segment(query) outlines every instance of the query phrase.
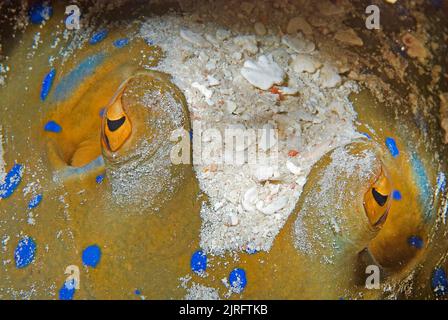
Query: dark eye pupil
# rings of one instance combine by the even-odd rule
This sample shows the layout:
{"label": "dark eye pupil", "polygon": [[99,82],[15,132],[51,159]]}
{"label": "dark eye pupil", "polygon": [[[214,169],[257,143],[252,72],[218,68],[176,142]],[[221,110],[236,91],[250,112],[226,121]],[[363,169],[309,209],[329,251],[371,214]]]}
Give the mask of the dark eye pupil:
{"label": "dark eye pupil", "polygon": [[124,115],[123,117],[117,120],[111,120],[107,119],[107,125],[110,131],[115,131],[121,127],[124,123],[126,119],[126,118]]}
{"label": "dark eye pupil", "polygon": [[378,204],[380,207],[384,206],[387,201],[388,197],[387,195],[383,195],[378,192],[377,192],[375,188],[372,188],[372,193],[375,200]]}

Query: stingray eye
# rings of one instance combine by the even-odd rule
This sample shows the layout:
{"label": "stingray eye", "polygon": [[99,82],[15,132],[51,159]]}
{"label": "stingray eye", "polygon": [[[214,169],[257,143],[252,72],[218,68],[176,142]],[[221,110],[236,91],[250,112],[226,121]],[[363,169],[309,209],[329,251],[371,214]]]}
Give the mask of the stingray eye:
{"label": "stingray eye", "polygon": [[382,207],[386,204],[388,197],[388,195],[383,195],[380,193],[374,188],[372,188],[372,194],[374,199],[379,206]]}
{"label": "stingray eye", "polygon": [[118,95],[114,102],[111,103],[107,109],[105,115],[105,120],[103,124],[102,136],[103,142],[108,149],[113,152],[117,151],[125,142],[129,137],[131,133],[132,129],[131,123],[122,106],[121,99],[121,95]]}
{"label": "stingray eye", "polygon": [[364,208],[367,216],[372,226],[381,226],[386,220],[390,205],[391,184],[387,176],[385,174],[383,169],[374,183],[370,186],[369,190],[365,193],[364,198]]}

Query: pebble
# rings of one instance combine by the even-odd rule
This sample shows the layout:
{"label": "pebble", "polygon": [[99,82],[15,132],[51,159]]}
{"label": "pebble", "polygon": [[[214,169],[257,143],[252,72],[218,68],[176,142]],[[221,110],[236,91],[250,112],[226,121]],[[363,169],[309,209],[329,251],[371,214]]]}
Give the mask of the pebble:
{"label": "pebble", "polygon": [[48,121],[44,127],[44,130],[48,132],[60,133],[62,131],[62,127],[57,123],[54,121]]}
{"label": "pebble", "polygon": [[237,104],[234,102],[230,100],[229,99],[226,103],[226,108],[227,112],[231,114],[232,113],[237,109]]}
{"label": "pebble", "polygon": [[40,97],[43,102],[47,97],[52,87],[56,73],[56,69],[52,68],[49,73],[45,76],[42,82]]}
{"label": "pebble", "polygon": [[92,36],[89,41],[90,44],[92,45],[96,44],[100,42],[106,38],[108,34],[108,30],[107,29],[103,29],[98,32],[92,35]]}
{"label": "pebble", "polygon": [[231,34],[231,32],[229,30],[225,29],[218,29],[216,32],[216,39],[220,41],[224,41],[230,38]]}
{"label": "pebble", "polygon": [[294,34],[300,31],[307,35],[311,35],[313,32],[311,25],[302,17],[293,17],[288,23],[286,30],[288,34]]}
{"label": "pebble", "polygon": [[20,164],[14,164],[14,165],[11,169],[7,174],[4,181],[0,186],[0,199],[5,199],[11,196],[14,192],[20,183],[22,178],[23,172],[23,166]]}
{"label": "pebble", "polygon": [[210,75],[207,76],[208,85],[211,86],[216,86],[220,84],[220,81],[214,77]]}
{"label": "pebble", "polygon": [[342,5],[337,5],[328,0],[323,0],[319,1],[317,6],[319,11],[324,15],[327,16],[339,15],[344,13],[344,9]]}
{"label": "pebble", "polygon": [[50,19],[53,13],[53,9],[51,5],[44,3],[37,3],[32,6],[31,7],[28,13],[31,23],[36,24],[40,24],[44,21]]}
{"label": "pebble", "polygon": [[295,36],[286,35],[282,37],[282,43],[289,47],[291,49],[298,53],[310,53],[314,51],[315,49],[315,44],[312,42],[304,38],[302,34],[301,35],[300,33]]}
{"label": "pebble", "polygon": [[254,25],[254,29],[256,34],[260,36],[264,36],[267,32],[266,28],[264,24],[260,22],[256,22]]}
{"label": "pebble", "polygon": [[188,29],[181,29],[180,32],[180,36],[185,40],[197,46],[202,47],[207,47],[209,46],[209,42],[206,41],[203,36]]}
{"label": "pebble", "polygon": [[28,208],[29,209],[33,209],[37,207],[39,205],[43,198],[41,194],[39,194],[35,196],[29,201]]}
{"label": "pebble", "polygon": [[255,4],[251,2],[242,2],[241,4],[241,8],[243,12],[244,12],[248,15],[250,15],[252,12],[255,6]]}
{"label": "pebble", "polygon": [[304,54],[298,54],[293,60],[291,64],[291,68],[298,73],[306,72],[309,73],[313,73],[322,66],[322,64],[310,55]]}
{"label": "pebble", "polygon": [[207,265],[207,257],[205,253],[201,250],[196,250],[198,251],[194,252],[191,258],[190,264],[192,271],[199,275],[201,275],[206,271]]}
{"label": "pebble", "polygon": [[82,254],[82,260],[84,265],[95,268],[98,264],[100,262],[101,256],[101,250],[99,246],[97,245],[91,245],[84,249],[84,250]]}
{"label": "pebble", "polygon": [[417,38],[411,34],[410,33],[406,33],[402,38],[402,42],[404,43],[407,48],[407,53],[410,57],[415,58],[416,58],[422,63],[428,58],[429,54],[429,53],[422,42]]}
{"label": "pebble", "polygon": [[334,37],[337,40],[343,43],[354,46],[363,46],[363,41],[352,28],[349,28],[349,29],[337,31]]}
{"label": "pebble", "polygon": [[243,291],[247,284],[247,282],[246,273],[244,269],[238,268],[236,268],[231,271],[229,275],[229,279],[230,287],[232,291],[239,294]]}
{"label": "pebble", "polygon": [[321,86],[325,88],[333,88],[337,86],[341,83],[341,78],[338,73],[336,69],[332,66],[328,64],[325,64],[321,70],[320,77],[319,81],[320,81]]}
{"label": "pebble", "polygon": [[238,217],[236,213],[232,212],[229,216],[230,221],[230,225],[233,226],[234,226],[238,225],[239,221]]}
{"label": "pebble", "polygon": [[233,39],[233,42],[241,48],[242,50],[251,54],[255,54],[259,51],[258,47],[256,37],[252,35],[241,35],[243,36],[238,36]]}
{"label": "pebble", "polygon": [[21,239],[20,239],[16,248],[14,254],[15,263],[16,267],[20,269],[25,267],[32,263],[34,261],[36,249],[36,244],[34,240],[30,237],[26,236]]}
{"label": "pebble", "polygon": [[241,70],[241,75],[250,83],[254,86],[258,88],[263,90],[267,90],[275,84],[279,84],[283,83],[285,74],[281,68],[273,59],[271,55],[261,55],[257,61],[250,60],[246,60],[242,69]]}

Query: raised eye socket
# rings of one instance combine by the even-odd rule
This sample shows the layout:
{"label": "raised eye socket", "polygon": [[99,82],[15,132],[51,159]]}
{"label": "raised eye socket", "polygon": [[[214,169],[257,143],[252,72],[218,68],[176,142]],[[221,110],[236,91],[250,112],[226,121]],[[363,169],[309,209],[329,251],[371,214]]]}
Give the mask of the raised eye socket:
{"label": "raised eye socket", "polygon": [[387,195],[383,195],[378,192],[375,188],[372,188],[372,193],[373,197],[379,206],[383,207],[386,204],[388,197]]}
{"label": "raised eye socket", "polygon": [[103,146],[104,146],[110,151],[114,152],[120,149],[130,136],[132,131],[132,126],[129,118],[126,114],[122,106],[121,98],[123,94],[118,94],[115,99],[107,108],[105,114],[105,118],[103,122],[102,135]]}

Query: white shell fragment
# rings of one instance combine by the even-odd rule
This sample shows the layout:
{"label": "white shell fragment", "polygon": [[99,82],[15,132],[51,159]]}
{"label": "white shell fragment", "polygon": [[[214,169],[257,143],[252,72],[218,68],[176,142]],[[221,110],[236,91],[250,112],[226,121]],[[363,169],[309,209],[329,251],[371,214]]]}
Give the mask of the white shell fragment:
{"label": "white shell fragment", "polygon": [[201,35],[194,32],[188,29],[181,29],[180,32],[180,36],[185,40],[191,43],[200,47],[207,47],[209,46],[209,42],[206,41]]}
{"label": "white shell fragment", "polygon": [[242,35],[234,38],[234,43],[240,47],[243,51],[246,51],[252,54],[256,54],[258,51],[258,47],[256,37],[252,35]]}
{"label": "white shell fragment", "polygon": [[304,54],[298,54],[294,59],[291,64],[292,69],[296,72],[300,73],[304,72],[313,73],[322,66],[322,64],[312,56]]}
{"label": "white shell fragment", "polygon": [[289,171],[295,175],[302,175],[304,173],[302,169],[294,164],[290,161],[289,160],[286,162],[286,166]]}
{"label": "white shell fragment", "polygon": [[278,180],[280,178],[280,174],[276,168],[272,166],[257,166],[255,169],[254,175],[255,179],[259,182],[270,181]]}
{"label": "white shell fragment", "polygon": [[286,197],[279,197],[277,199],[265,206],[263,202],[264,201],[260,201],[255,205],[258,210],[266,215],[271,215],[279,211],[286,206],[288,202],[288,198]]}
{"label": "white shell fragment", "polygon": [[302,34],[301,35],[300,33],[295,36],[286,35],[282,37],[282,43],[289,47],[291,49],[298,53],[310,53],[314,51],[315,49],[315,44],[312,42],[304,38]]}
{"label": "white shell fragment", "polygon": [[300,31],[307,35],[309,35],[313,33],[311,25],[302,17],[293,17],[289,22],[286,29],[287,33],[292,34],[294,34]]}
{"label": "white shell fragment", "polygon": [[210,86],[216,86],[220,84],[220,81],[214,77],[210,75],[207,76],[208,84]]}
{"label": "white shell fragment", "polygon": [[256,203],[258,200],[258,196],[257,187],[255,186],[246,191],[243,197],[241,202],[243,209],[249,212],[252,212],[256,210],[255,207]]}
{"label": "white shell fragment", "polygon": [[297,88],[287,87],[282,86],[278,87],[278,91],[282,94],[285,95],[296,95],[298,93],[299,89]]}
{"label": "white shell fragment", "polygon": [[332,66],[328,64],[325,64],[321,70],[320,77],[320,82],[323,88],[332,88],[338,86],[341,82],[341,78],[338,73],[336,69]]}
{"label": "white shell fragment", "polygon": [[275,84],[279,84],[283,83],[285,74],[281,67],[273,60],[272,55],[261,55],[256,62],[252,60],[246,60],[242,69],[241,70],[241,75],[250,83],[254,86],[263,90],[267,90]]}
{"label": "white shell fragment", "polygon": [[206,99],[210,99],[213,94],[213,91],[209,89],[205,86],[200,84],[197,82],[193,82],[191,86],[196,89],[203,94]]}

